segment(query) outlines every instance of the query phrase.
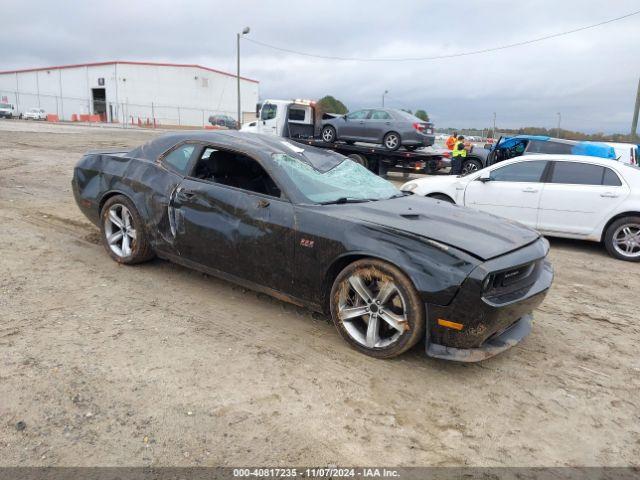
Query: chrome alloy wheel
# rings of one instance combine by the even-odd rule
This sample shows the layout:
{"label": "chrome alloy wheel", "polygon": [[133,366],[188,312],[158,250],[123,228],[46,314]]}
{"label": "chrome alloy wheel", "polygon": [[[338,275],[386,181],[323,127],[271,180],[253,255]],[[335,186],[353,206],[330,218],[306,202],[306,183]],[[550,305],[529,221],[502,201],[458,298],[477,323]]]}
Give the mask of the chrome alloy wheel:
{"label": "chrome alloy wheel", "polygon": [[461,172],[465,175],[478,170],[478,165],[474,162],[467,162],[464,166]]}
{"label": "chrome alloy wheel", "polygon": [[636,258],[640,257],[640,224],[631,223],[629,224],[625,224],[616,229],[613,234],[612,241],[614,249],[621,255],[628,258]]}
{"label": "chrome alloy wheel", "polygon": [[335,136],[332,129],[330,128],[325,128],[322,132],[322,139],[326,142],[331,144],[334,140],[334,136]]}
{"label": "chrome alloy wheel", "polygon": [[386,135],[385,141],[385,145],[387,148],[392,150],[397,148],[399,145],[400,139],[398,135],[394,133],[393,133]]}
{"label": "chrome alloy wheel", "polygon": [[409,323],[407,317],[406,301],[393,281],[388,277],[378,272],[367,273],[367,279],[356,271],[343,284],[339,294],[337,315],[349,336],[358,343],[368,348],[384,348],[396,343],[405,332],[409,330]]}
{"label": "chrome alloy wheel", "polygon": [[133,226],[132,215],[128,208],[121,204],[116,203],[110,207],[107,215],[104,221],[104,229],[107,242],[112,252],[119,257],[124,258],[129,257],[132,253],[132,249],[135,244],[136,238],[136,231]]}

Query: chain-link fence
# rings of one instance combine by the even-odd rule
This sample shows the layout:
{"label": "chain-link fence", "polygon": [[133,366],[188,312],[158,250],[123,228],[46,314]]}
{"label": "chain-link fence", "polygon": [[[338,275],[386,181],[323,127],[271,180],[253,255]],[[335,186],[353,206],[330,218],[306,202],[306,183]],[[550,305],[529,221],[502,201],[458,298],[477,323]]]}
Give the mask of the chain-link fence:
{"label": "chain-link fence", "polygon": [[[128,126],[168,127],[202,127],[213,124],[230,127],[235,122],[238,112],[189,106],[159,104],[152,102],[147,104],[123,102],[113,102],[98,98],[92,99],[0,90],[0,103],[9,105],[13,107],[13,117],[21,118],[30,109],[43,109],[47,114],[56,115],[59,120],[66,121],[93,122],[105,122],[119,124],[126,128]],[[242,122],[255,120],[255,112],[242,112]]]}

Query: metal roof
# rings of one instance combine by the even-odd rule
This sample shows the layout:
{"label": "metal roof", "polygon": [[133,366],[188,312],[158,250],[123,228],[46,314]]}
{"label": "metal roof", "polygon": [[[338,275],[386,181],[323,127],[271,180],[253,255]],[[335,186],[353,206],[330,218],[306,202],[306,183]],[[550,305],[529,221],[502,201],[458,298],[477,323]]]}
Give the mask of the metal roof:
{"label": "metal roof", "polygon": [[[34,68],[0,71],[0,74],[11,74],[32,72],[75,68],[84,67],[91,67],[121,64],[130,65],[153,66],[178,67],[196,68],[236,78],[236,75],[219,70],[195,64],[162,63],[156,62],[123,61],[118,60],[114,61],[97,62],[89,63],[73,64]],[[259,84],[258,80],[240,76],[241,79]]]}

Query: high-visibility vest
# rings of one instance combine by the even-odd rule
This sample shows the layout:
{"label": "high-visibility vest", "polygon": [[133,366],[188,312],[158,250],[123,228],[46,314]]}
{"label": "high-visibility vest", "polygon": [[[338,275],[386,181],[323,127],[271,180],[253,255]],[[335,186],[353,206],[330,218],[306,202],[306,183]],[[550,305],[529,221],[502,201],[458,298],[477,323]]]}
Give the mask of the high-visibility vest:
{"label": "high-visibility vest", "polygon": [[460,156],[461,157],[465,157],[467,156],[467,152],[465,148],[464,147],[464,142],[460,141],[457,141],[452,152],[452,156],[456,157]]}

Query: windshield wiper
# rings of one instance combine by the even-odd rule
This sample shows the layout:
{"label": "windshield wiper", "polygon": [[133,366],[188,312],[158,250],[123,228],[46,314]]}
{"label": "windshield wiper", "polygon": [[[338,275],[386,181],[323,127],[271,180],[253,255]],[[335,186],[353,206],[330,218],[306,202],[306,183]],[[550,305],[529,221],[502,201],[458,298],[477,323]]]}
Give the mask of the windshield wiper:
{"label": "windshield wiper", "polygon": [[321,202],[317,203],[320,205],[338,204],[355,203],[362,203],[372,201],[372,199],[357,199],[345,197],[341,197],[337,199],[329,201]]}

